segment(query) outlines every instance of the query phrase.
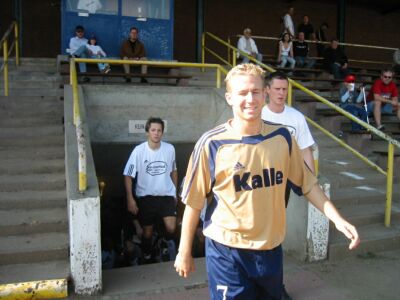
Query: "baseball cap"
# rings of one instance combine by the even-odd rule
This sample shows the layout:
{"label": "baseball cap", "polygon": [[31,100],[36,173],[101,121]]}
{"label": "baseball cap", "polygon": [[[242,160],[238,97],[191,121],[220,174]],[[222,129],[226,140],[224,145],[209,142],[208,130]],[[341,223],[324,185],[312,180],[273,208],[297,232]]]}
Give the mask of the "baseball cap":
{"label": "baseball cap", "polygon": [[356,79],[357,78],[353,75],[347,75],[344,80],[344,82],[349,83],[354,83]]}

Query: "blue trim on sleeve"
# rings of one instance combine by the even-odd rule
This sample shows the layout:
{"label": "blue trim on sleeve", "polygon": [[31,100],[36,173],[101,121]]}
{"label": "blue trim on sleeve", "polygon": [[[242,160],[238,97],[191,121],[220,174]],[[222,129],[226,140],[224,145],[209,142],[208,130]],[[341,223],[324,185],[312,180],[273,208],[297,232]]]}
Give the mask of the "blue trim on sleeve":
{"label": "blue trim on sleeve", "polygon": [[298,196],[302,196],[303,194],[301,187],[296,185],[288,179],[287,180],[287,185],[289,188],[290,189],[294,191]]}

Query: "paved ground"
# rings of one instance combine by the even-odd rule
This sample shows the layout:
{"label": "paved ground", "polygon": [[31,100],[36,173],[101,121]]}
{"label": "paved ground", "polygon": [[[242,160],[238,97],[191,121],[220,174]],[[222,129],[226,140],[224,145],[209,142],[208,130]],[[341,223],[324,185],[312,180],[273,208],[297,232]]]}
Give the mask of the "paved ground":
{"label": "paved ground", "polygon": [[[285,283],[288,291],[294,300],[346,300],[399,299],[400,291],[400,249],[395,251],[381,252],[377,254],[371,253],[364,256],[349,257],[339,262],[306,263],[297,261],[290,257],[285,257]],[[206,272],[203,259],[197,259],[196,264],[197,270],[191,278],[185,280],[180,278],[176,275],[171,263],[167,263],[113,270],[103,272],[104,291],[102,296],[92,297],[69,297],[73,299],[99,299],[103,300],[114,299],[161,300],[181,300],[185,299],[196,300],[209,299],[206,281]]]}

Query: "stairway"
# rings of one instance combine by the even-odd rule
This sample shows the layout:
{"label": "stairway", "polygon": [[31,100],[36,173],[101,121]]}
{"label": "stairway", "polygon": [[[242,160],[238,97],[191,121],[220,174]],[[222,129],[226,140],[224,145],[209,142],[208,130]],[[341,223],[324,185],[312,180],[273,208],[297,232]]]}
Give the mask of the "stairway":
{"label": "stairway", "polygon": [[[384,215],[386,196],[386,177],[374,169],[319,131],[310,126],[313,136],[319,147],[319,154],[320,174],[325,177],[331,185],[331,199],[344,217],[357,227],[362,242],[359,248],[354,251],[348,251],[348,240],[331,225],[330,232],[328,256],[330,260],[338,260],[348,255],[354,255],[367,256],[380,251],[400,248],[400,208],[399,169],[400,161],[395,158],[393,197],[391,221],[391,228],[384,227]],[[382,158],[387,150],[387,143],[378,138],[370,139],[370,135],[362,134],[351,134],[350,129],[350,122],[344,117],[338,115],[321,103],[317,103],[303,93],[295,91],[295,107],[322,125],[332,133],[340,136],[346,142],[386,170],[386,157]],[[315,92],[337,103],[337,91],[328,89],[325,85],[320,85],[321,90],[318,90],[318,83],[314,83]],[[390,128],[393,129],[392,135],[397,139],[397,132],[391,116],[383,116],[383,123],[391,123]],[[394,153],[399,153],[397,148]],[[375,124],[372,118],[371,123]]]}
{"label": "stairway", "polygon": [[[69,248],[67,205],[65,187],[63,114],[62,91],[59,87],[59,81],[56,71],[56,59],[22,59],[21,66],[17,69],[10,64],[10,97],[0,96],[0,284],[50,279],[67,278],[69,273],[69,265],[68,246]],[[1,78],[0,92],[3,96],[3,78]]]}

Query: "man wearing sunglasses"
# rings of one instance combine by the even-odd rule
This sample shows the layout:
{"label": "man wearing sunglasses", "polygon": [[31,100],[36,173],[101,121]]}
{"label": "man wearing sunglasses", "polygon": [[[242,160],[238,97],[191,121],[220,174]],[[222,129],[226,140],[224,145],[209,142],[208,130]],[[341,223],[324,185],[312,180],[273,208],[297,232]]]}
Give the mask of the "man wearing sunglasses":
{"label": "man wearing sunglasses", "polygon": [[398,91],[396,86],[393,81],[394,73],[391,69],[384,69],[381,73],[381,77],[375,81],[373,85],[367,98],[368,102],[368,111],[373,113],[377,128],[377,129],[382,130],[384,129],[384,125],[381,122],[381,113],[390,114],[396,114],[398,119],[400,120],[400,113],[398,99]]}

